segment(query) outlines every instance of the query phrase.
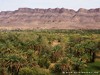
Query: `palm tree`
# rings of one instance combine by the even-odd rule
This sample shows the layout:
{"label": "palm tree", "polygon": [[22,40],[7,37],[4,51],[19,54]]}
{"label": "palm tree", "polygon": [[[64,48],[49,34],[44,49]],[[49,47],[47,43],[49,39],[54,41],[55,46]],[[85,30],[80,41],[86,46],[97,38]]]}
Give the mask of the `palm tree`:
{"label": "palm tree", "polygon": [[54,46],[52,50],[51,58],[52,62],[56,62],[58,59],[62,57],[62,47],[59,45],[55,46]]}
{"label": "palm tree", "polygon": [[63,72],[70,72],[72,69],[72,61],[67,57],[64,58],[60,60],[61,66],[62,73]]}
{"label": "palm tree", "polygon": [[7,58],[8,64],[7,62],[8,68],[8,72],[12,74],[10,75],[18,75],[19,71],[19,70],[21,67],[23,62],[25,61],[22,57],[14,55],[12,55],[8,56],[8,60]]}
{"label": "palm tree", "polygon": [[73,70],[78,71],[82,71],[86,66],[86,65],[82,60],[81,58],[73,57],[71,58]]}
{"label": "palm tree", "polygon": [[95,41],[88,40],[83,43],[85,49],[85,53],[86,51],[88,53],[89,51],[90,57],[91,55],[90,62],[94,62],[95,60],[95,55],[97,54],[95,54],[98,49],[97,44]]}

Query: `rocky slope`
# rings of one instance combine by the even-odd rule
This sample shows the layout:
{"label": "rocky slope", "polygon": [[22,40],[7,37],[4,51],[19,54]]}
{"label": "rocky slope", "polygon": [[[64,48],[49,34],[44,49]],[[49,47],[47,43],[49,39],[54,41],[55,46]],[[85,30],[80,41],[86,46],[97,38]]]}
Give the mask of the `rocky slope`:
{"label": "rocky slope", "polygon": [[50,9],[52,8],[46,9],[39,9],[23,8],[19,8],[18,10],[12,11],[4,11],[0,12],[0,28],[3,29],[100,29],[100,8],[93,9],[89,9],[89,10],[81,8],[77,11],[70,9],[60,8]]}

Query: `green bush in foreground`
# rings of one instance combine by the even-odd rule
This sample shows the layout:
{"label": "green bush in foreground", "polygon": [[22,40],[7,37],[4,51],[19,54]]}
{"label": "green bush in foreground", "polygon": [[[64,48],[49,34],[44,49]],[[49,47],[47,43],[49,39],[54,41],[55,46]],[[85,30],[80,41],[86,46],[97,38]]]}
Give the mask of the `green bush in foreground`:
{"label": "green bush in foreground", "polygon": [[24,67],[26,68],[21,68],[19,72],[19,75],[34,75],[32,70],[30,68]]}
{"label": "green bush in foreground", "polygon": [[36,67],[32,68],[26,67],[22,68],[21,68],[19,72],[19,75],[50,75],[50,73],[44,69],[43,69]]}

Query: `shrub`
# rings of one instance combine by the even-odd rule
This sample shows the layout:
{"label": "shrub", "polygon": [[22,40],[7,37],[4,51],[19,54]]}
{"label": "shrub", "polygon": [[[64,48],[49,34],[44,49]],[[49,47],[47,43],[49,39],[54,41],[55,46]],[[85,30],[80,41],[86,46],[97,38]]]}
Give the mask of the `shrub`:
{"label": "shrub", "polygon": [[48,68],[50,65],[50,61],[47,60],[49,59],[44,58],[40,58],[42,59],[39,59],[38,63],[40,67]]}
{"label": "shrub", "polygon": [[52,73],[53,72],[57,72],[55,73],[59,72],[57,73],[61,72],[61,64],[60,63],[56,63],[53,68],[51,68]]}
{"label": "shrub", "polygon": [[50,75],[49,71],[46,70],[42,68],[36,67],[32,68],[24,67],[25,68],[21,68],[19,72],[19,75]]}
{"label": "shrub", "polygon": [[0,67],[0,75],[7,75],[7,71],[6,68],[4,68]]}
{"label": "shrub", "polygon": [[33,67],[35,68],[32,68],[33,74],[36,75],[50,75],[49,71],[45,69],[37,67]]}
{"label": "shrub", "polygon": [[25,68],[21,68],[19,72],[19,75],[34,75],[32,70],[30,68],[26,67]]}

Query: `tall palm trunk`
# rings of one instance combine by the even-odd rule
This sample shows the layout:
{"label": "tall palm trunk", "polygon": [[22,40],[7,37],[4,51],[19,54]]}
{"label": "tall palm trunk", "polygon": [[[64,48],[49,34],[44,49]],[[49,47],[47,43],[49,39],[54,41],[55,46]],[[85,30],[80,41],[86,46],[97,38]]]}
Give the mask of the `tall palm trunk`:
{"label": "tall palm trunk", "polygon": [[95,51],[94,53],[93,51],[92,56],[91,62],[95,62]]}
{"label": "tall palm trunk", "polygon": [[90,49],[90,54],[91,58],[90,59],[90,63],[95,62],[95,52],[91,50]]}

